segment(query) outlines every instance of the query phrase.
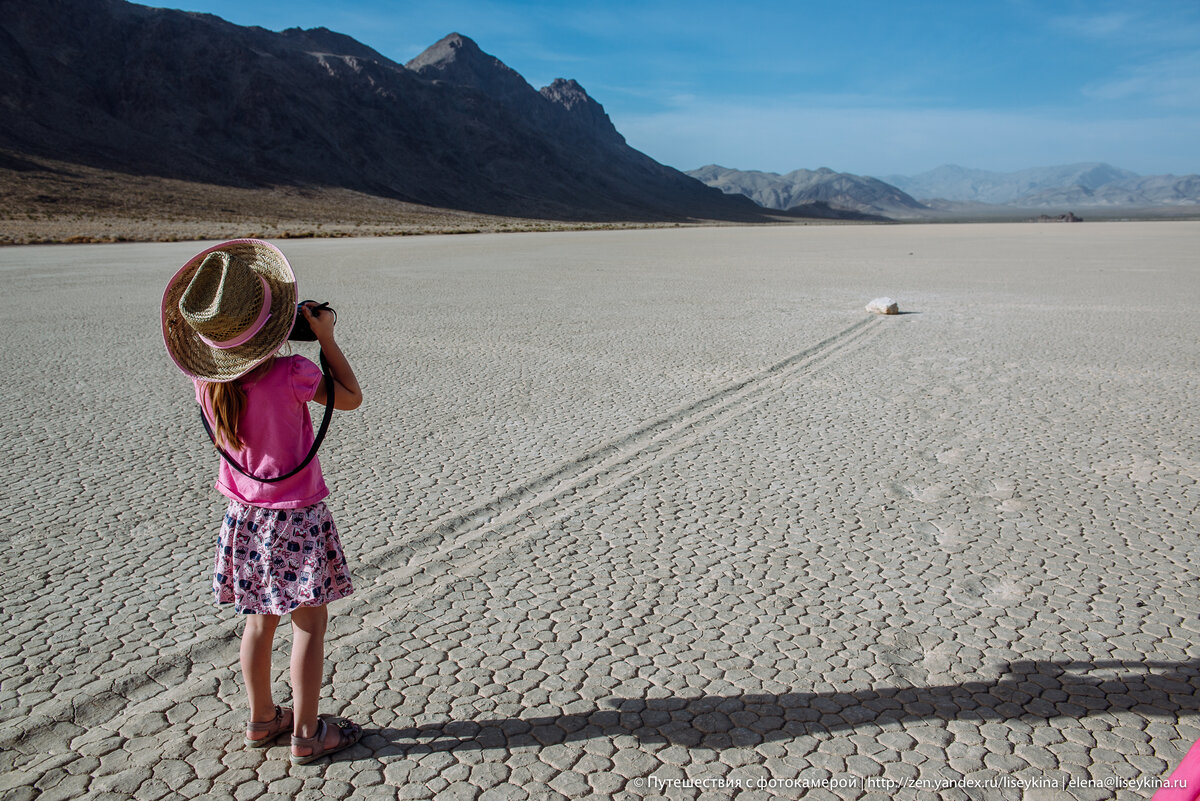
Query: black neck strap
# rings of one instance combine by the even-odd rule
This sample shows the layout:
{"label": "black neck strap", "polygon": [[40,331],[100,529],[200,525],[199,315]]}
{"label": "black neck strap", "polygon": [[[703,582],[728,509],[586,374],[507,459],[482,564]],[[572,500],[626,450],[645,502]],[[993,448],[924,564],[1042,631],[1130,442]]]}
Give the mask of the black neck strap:
{"label": "black neck strap", "polygon": [[334,384],[328,363],[323,352],[319,356],[324,379],[326,398],[324,414],[313,444],[304,460],[293,470],[283,475],[270,478],[263,478],[252,474],[243,469],[229,454],[218,445],[215,436],[202,408],[200,412],[204,427],[218,452],[233,469],[244,476],[263,483],[276,483],[294,476],[303,470],[314,458],[326,434],[334,408]]}

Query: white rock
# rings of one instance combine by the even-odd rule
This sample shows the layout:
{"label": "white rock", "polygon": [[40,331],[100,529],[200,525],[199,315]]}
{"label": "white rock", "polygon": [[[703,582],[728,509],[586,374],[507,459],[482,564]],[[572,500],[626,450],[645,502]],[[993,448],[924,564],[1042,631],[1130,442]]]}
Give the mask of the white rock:
{"label": "white rock", "polygon": [[867,311],[880,314],[899,314],[897,302],[888,297],[881,297],[873,300],[865,307]]}

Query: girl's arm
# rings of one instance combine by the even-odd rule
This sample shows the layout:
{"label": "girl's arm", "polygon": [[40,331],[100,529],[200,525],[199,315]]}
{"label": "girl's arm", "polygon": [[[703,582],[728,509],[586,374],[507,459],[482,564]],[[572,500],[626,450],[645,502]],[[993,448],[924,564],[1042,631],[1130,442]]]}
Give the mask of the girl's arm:
{"label": "girl's arm", "polygon": [[[307,305],[300,307],[319,343],[329,365],[334,384],[334,408],[340,410],[352,410],[358,408],[362,401],[362,392],[352,369],[334,338],[335,315],[328,313],[319,313],[314,316]],[[326,402],[325,386],[323,381],[318,387],[314,401],[322,404]]]}

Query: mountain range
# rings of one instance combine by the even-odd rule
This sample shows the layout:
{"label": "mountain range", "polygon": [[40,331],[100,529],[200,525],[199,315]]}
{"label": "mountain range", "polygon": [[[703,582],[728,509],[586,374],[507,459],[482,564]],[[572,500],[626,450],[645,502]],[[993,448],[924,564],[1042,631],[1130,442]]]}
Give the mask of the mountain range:
{"label": "mountain range", "polygon": [[895,175],[884,176],[883,180],[918,198],[1017,206],[1025,208],[1075,207],[1143,207],[1193,205],[1200,203],[1200,175],[1175,176],[1171,175],[1144,176],[1103,163],[1088,162],[1069,165],[1026,169],[1012,172],[997,172],[946,165],[913,176]]}
{"label": "mountain range", "polygon": [[429,206],[511,216],[566,220],[764,220],[763,209],[748,200],[723,194],[630,148],[598,103],[576,81],[559,79],[539,91],[464,35],[450,34],[404,66],[351,38],[325,29],[273,31],[235,25],[212,15],[146,7],[118,0],[0,0],[0,104],[6,120],[0,128],[0,169],[29,171],[30,159],[232,187],[333,187]]}
{"label": "mountain range", "polygon": [[800,169],[785,174],[737,170],[709,164],[686,173],[729,194],[745,195],[766,209],[797,209],[820,200],[831,206],[896,219],[933,219],[969,216],[1023,216],[1033,209],[1171,209],[1200,205],[1200,175],[1146,177],[1102,163],[1081,163],[1003,173],[946,165],[915,176],[889,175],[882,179],[834,171],[824,167],[817,170]]}

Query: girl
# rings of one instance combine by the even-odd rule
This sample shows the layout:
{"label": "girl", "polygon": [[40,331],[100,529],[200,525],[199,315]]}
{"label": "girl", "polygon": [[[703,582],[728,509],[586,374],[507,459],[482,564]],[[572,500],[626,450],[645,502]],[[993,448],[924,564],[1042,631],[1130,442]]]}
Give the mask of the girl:
{"label": "girl", "polygon": [[[236,471],[222,458],[216,488],[229,499],[217,545],[213,584],[216,600],[247,616],[239,655],[250,709],[244,743],[261,748],[290,731],[292,763],[304,764],[352,745],[362,737],[362,727],[346,722],[332,725],[318,715],[328,603],[353,592],[336,527],[323,500],[328,493],[316,458],[293,477],[267,484]],[[166,348],[178,367],[194,381],[197,398],[219,444],[247,473],[264,478],[284,475],[302,462],[314,440],[307,403],[327,401],[321,370],[302,355],[276,356],[295,323],[297,311],[295,277],[283,254],[265,241],[245,239],[223,243],[194,256],[171,280],[163,297],[162,320]],[[357,379],[334,339],[334,314],[299,308],[315,334],[333,375],[334,409],[353,410],[363,399]],[[271,643],[281,615],[290,614],[293,633],[291,664],[293,710],[275,705],[271,687]]]}

